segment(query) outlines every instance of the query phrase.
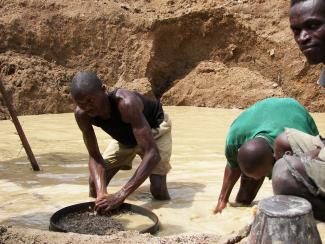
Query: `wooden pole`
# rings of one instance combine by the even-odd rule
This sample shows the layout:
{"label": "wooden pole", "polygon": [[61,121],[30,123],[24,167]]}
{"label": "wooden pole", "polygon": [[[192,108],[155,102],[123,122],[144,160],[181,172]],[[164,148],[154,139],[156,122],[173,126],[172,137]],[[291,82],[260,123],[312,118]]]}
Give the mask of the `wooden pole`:
{"label": "wooden pole", "polygon": [[0,91],[3,97],[5,104],[7,107],[13,122],[15,126],[24,148],[34,171],[39,171],[40,169],[29,144],[21,125],[18,119],[17,114],[7,94],[1,78],[0,76]]}

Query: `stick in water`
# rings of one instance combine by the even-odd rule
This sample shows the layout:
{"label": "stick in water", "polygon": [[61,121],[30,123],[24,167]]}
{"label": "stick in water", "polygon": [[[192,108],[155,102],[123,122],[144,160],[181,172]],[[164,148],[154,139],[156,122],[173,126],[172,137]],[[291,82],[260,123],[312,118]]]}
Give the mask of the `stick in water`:
{"label": "stick in water", "polygon": [[19,121],[15,110],[7,94],[1,78],[0,76],[0,91],[3,97],[5,105],[7,106],[10,115],[15,126],[24,148],[29,159],[31,163],[31,165],[34,171],[39,171],[40,169],[35,158],[31,148],[26,137],[24,132]]}

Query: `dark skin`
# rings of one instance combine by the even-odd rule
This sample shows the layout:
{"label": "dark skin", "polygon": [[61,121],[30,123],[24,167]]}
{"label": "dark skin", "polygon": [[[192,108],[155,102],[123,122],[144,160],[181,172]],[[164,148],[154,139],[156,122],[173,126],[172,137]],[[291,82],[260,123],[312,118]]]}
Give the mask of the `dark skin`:
{"label": "dark skin", "polygon": [[[291,195],[302,197],[308,200],[312,205],[315,218],[324,221],[325,219],[325,199],[321,197],[316,197],[310,193],[306,187],[300,182],[295,179],[292,175],[283,161],[279,160],[275,165],[273,170],[273,174],[272,183],[274,194]],[[277,137],[275,141],[275,156],[277,160],[283,157],[284,154],[292,153],[292,150],[286,134],[285,132]],[[293,166],[309,184],[314,184],[308,176],[303,165],[299,158],[291,161]],[[321,149],[322,148],[317,148],[313,150],[306,153],[305,154],[308,158],[313,159],[318,159],[318,155]]]}
{"label": "dark skin", "polygon": [[242,205],[249,205],[253,201],[257,194],[268,172],[272,169],[273,163],[273,155],[271,151],[266,156],[266,161],[259,164],[252,170],[248,170],[241,166],[240,162],[245,159],[245,149],[239,149],[242,151],[238,155],[237,160],[239,164],[240,168],[230,168],[228,165],[225,167],[223,183],[219,197],[217,205],[214,210],[214,213],[221,213],[228,203],[229,197],[234,186],[240,177],[241,177],[240,187],[235,200],[237,204],[238,203]]}
{"label": "dark skin", "polygon": [[282,158],[285,153],[292,153],[292,150],[286,134],[285,132],[284,132],[277,136],[277,137],[275,140],[274,146],[274,150],[275,160]]}
{"label": "dark skin", "polygon": [[325,4],[323,0],[310,0],[306,1],[300,2],[292,6],[290,10],[290,25],[294,35],[294,38],[298,45],[300,49],[306,57],[309,63],[312,64],[325,63]]}
{"label": "dark skin", "polygon": [[79,127],[82,132],[84,141],[88,151],[89,155],[90,186],[95,188],[96,194],[95,211],[102,213],[107,212],[121,205],[127,197],[133,192],[150,176],[150,180],[151,184],[150,189],[154,197],[160,200],[168,200],[169,196],[166,184],[166,176],[156,175],[151,174],[152,171],[159,162],[161,158],[156,144],[151,132],[151,128],[143,114],[143,103],[134,93],[126,90],[120,89],[116,92],[117,100],[117,105],[123,121],[130,124],[132,128],[134,136],[138,144],[143,151],[143,156],[142,161],[134,174],[126,184],[117,192],[112,195],[108,194],[106,186],[114,175],[119,171],[119,168],[111,169],[106,176],[105,162],[100,152],[94,130],[92,125],[93,117],[98,116],[104,119],[109,119],[111,108],[106,99],[105,86],[101,90],[96,92],[79,94],[73,97],[74,101],[78,105],[75,111],[75,117]]}
{"label": "dark skin", "polygon": [[241,178],[240,187],[235,200],[237,204],[249,205],[253,201],[256,196],[258,191],[263,183],[265,177],[261,177],[260,179],[255,179],[244,174],[240,169],[241,168],[235,169],[230,168],[227,164],[224,173],[224,178],[222,188],[219,196],[217,205],[214,210],[214,213],[221,213],[224,208],[226,208],[231,192],[238,179]]}
{"label": "dark skin", "polygon": [[[287,136],[285,132],[284,132],[277,136],[276,140],[275,138],[274,146],[274,150],[275,160],[278,160],[284,156],[284,154],[292,154],[292,149]],[[320,152],[318,151],[322,148],[318,148],[312,151],[305,153],[309,155],[310,154],[312,158],[314,158],[319,155],[317,154],[316,156],[315,153]],[[324,139],[323,138],[323,143],[325,143]]]}
{"label": "dark skin", "polygon": [[[316,197],[310,193],[303,183],[296,180],[292,175],[288,169],[286,163],[282,160],[278,160],[273,169],[273,175],[272,182],[273,190],[275,195],[292,195],[301,197],[307,199],[311,203],[313,210],[314,215],[317,220],[325,221],[325,199],[321,197]],[[290,160],[291,164],[301,175],[309,184],[313,184],[313,183],[308,176],[302,163],[299,158],[294,158],[294,160]],[[319,153],[320,149],[316,149],[305,154],[311,159],[316,158]],[[287,157],[292,157],[291,155]]]}

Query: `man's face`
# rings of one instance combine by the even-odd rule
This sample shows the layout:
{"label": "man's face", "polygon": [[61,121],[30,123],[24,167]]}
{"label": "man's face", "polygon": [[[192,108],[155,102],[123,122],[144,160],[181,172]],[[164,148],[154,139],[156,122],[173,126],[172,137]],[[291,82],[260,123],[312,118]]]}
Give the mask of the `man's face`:
{"label": "man's face", "polygon": [[254,178],[252,179],[258,180],[264,177],[269,173],[271,169],[267,169],[262,167],[258,167],[260,168],[257,168],[253,171],[252,172],[248,172],[244,170],[242,170],[243,173],[249,177]]}
{"label": "man's face", "polygon": [[301,50],[306,57],[309,63],[312,64],[325,63],[325,3],[322,2],[325,0],[309,0],[300,2],[292,6],[290,10],[290,23],[295,39]]}
{"label": "man's face", "polygon": [[102,101],[102,94],[92,93],[94,94],[81,94],[76,97],[73,97],[74,102],[76,103],[78,107],[84,111],[89,117],[94,117],[99,116],[101,115]]}

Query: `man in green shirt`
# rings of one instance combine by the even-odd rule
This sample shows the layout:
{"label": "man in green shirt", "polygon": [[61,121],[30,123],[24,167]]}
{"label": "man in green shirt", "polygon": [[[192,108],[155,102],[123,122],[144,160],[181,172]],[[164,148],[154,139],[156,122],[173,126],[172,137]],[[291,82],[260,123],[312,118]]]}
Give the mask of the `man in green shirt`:
{"label": "man in green shirt", "polygon": [[237,119],[233,122],[227,135],[225,151],[227,162],[225,169],[223,183],[220,195],[214,213],[220,212],[225,208],[234,185],[241,176],[241,182],[239,191],[236,198],[236,202],[242,204],[250,204],[255,197],[264,180],[265,176],[271,177],[272,168],[275,162],[273,151],[274,139],[287,128],[293,128],[312,135],[317,135],[318,131],[317,127],[313,119],[306,109],[299,103],[295,100],[290,98],[269,98],[258,102],[240,114]]}

